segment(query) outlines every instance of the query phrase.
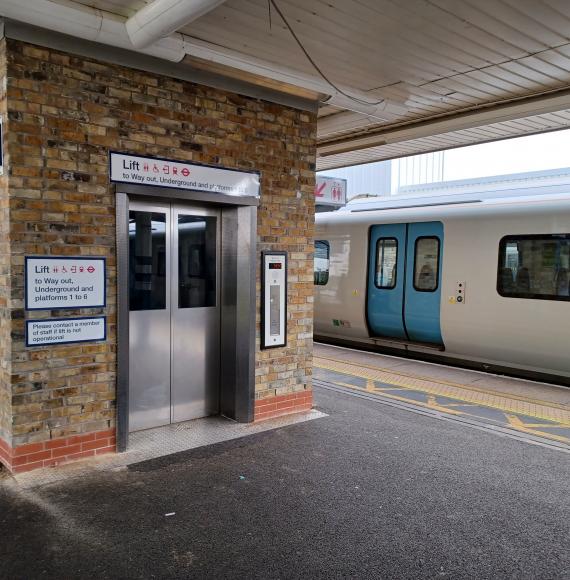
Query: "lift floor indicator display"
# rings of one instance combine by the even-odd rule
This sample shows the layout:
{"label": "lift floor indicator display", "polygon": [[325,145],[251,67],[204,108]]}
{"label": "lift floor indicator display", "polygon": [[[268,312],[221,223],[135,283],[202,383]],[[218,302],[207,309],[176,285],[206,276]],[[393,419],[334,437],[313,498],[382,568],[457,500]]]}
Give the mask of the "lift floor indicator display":
{"label": "lift floor indicator display", "polygon": [[287,278],[287,258],[285,252],[262,252],[262,287],[263,291],[262,308],[261,348],[265,349],[286,346],[286,300]]}

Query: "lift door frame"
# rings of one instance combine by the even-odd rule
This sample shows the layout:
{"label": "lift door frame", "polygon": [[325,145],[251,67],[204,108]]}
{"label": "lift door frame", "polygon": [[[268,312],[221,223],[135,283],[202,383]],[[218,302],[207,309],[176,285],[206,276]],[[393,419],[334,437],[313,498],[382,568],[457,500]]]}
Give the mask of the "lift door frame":
{"label": "lift door frame", "polygon": [[242,197],[172,188],[152,187],[117,183],[116,190],[117,283],[117,451],[127,450],[129,433],[129,303],[128,222],[129,200],[133,200],[196,204],[219,208],[221,212],[221,284],[220,303],[221,309],[220,414],[239,422],[252,422],[254,412],[255,376],[256,289],[257,217],[258,198],[247,196]]}

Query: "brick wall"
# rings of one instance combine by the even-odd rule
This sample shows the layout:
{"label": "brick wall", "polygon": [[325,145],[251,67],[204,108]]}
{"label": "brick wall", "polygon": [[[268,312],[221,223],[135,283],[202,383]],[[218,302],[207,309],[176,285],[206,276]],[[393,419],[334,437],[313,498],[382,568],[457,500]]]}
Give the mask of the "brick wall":
{"label": "brick wall", "polygon": [[[263,168],[262,197],[258,217],[258,250],[288,251],[288,291],[287,302],[288,318],[287,347],[260,351],[260,310],[258,302],[257,315],[256,391],[256,418],[260,418],[259,407],[264,399],[302,392],[310,388],[312,367],[314,211],[314,140],[309,115],[301,114],[296,117],[285,116],[285,135],[294,135],[298,130],[293,123],[307,126],[301,133],[304,137],[296,148],[286,145],[289,154],[284,158],[279,154],[283,149],[283,136],[266,142],[266,147],[270,147],[271,167],[279,176],[276,180]],[[305,398],[297,397],[293,409],[282,408],[284,413],[304,409]],[[261,267],[258,259],[257,284],[257,297],[261,295]],[[291,154],[295,160],[288,169],[287,164],[292,161]],[[274,124],[275,120],[272,114],[270,121]]]}
{"label": "brick wall", "polygon": [[[8,180],[5,174],[0,177],[0,459],[6,452],[2,445],[1,440],[11,441],[11,424],[12,420],[11,403],[11,383],[10,379],[11,365],[11,323],[10,300],[10,257]],[[6,83],[0,82],[0,111],[4,124],[4,132],[8,131]],[[5,81],[6,75],[6,41],[0,40],[0,80]],[[7,148],[4,146],[5,166],[8,161]]]}
{"label": "brick wall", "polygon": [[[256,360],[256,398],[263,399],[311,389],[312,271],[316,119],[313,114],[189,83],[8,40],[6,61],[9,168],[9,191],[3,181],[0,235],[0,279],[6,282],[0,291],[0,344],[3,348],[1,374],[12,395],[0,399],[0,429],[12,439],[7,442],[16,452],[19,446],[114,429],[115,422],[116,350],[116,311],[115,212],[113,190],[108,181],[108,149],[261,171],[262,198],[258,214],[258,248],[289,251],[289,309],[288,346],[280,349],[259,352],[259,330]],[[108,260],[107,308],[26,313],[29,318],[108,314],[108,340],[104,343],[34,348],[24,347],[24,255],[105,255]],[[294,409],[306,408],[310,393]],[[7,246],[8,227],[11,245]]]}

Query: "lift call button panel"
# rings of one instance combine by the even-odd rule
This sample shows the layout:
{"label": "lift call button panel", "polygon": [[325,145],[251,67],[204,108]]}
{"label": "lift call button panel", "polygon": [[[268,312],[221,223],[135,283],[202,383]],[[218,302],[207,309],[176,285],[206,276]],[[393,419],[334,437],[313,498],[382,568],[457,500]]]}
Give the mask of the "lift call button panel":
{"label": "lift call button panel", "polygon": [[287,279],[287,265],[286,254],[282,252],[263,252],[263,298],[262,305],[263,309],[262,316],[262,348],[271,348],[286,345],[286,301]]}

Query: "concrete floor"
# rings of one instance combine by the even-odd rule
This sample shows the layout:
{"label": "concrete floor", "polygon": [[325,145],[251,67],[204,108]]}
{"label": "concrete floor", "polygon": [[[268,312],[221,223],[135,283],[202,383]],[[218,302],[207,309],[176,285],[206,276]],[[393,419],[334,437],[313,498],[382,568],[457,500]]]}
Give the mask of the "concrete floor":
{"label": "concrete floor", "polygon": [[315,410],[304,413],[297,413],[254,423],[238,423],[219,416],[208,417],[168,425],[136,432],[129,434],[128,448],[126,452],[114,454],[106,454],[95,458],[74,462],[54,468],[46,468],[18,474],[14,476],[14,481],[20,489],[31,489],[74,478],[86,477],[96,471],[107,471],[121,469],[133,464],[174,454],[196,448],[207,446],[322,417],[323,414]]}
{"label": "concrete floor", "polygon": [[344,394],[316,388],[316,403],[327,417],[132,465],[121,472],[104,472],[27,491],[6,483],[0,489],[0,577],[9,579],[50,578],[276,578],[478,578],[570,578],[570,498],[570,454],[533,445]]}

